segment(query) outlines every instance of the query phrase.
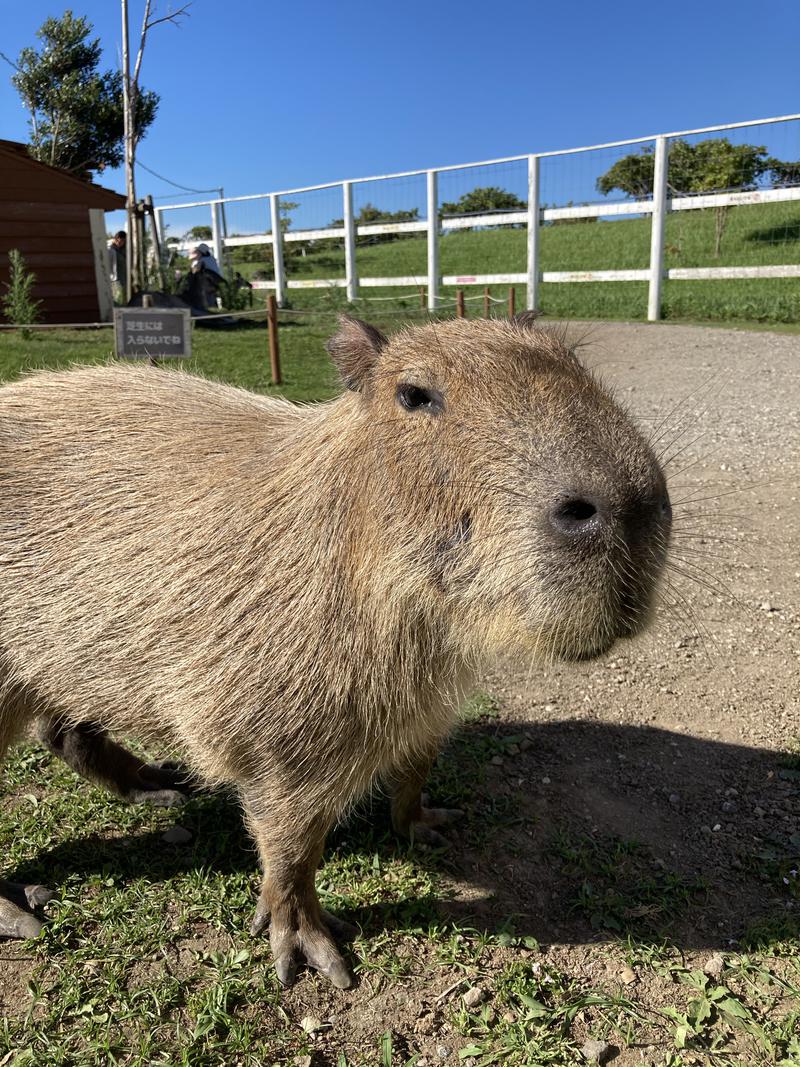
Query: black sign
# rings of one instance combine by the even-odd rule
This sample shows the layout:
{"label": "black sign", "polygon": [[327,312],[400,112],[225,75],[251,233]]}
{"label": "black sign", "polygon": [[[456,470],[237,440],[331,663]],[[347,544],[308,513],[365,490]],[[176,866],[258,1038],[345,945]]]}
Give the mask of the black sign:
{"label": "black sign", "polygon": [[191,340],[190,311],[186,309],[164,308],[114,308],[114,315],[117,358],[143,359],[185,357],[191,357]]}

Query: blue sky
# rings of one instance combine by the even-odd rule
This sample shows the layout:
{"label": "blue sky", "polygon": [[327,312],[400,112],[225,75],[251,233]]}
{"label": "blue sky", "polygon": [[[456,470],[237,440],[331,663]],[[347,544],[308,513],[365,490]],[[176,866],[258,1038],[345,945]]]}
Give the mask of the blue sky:
{"label": "blue sky", "polygon": [[[150,37],[141,80],[163,96],[159,114],[139,153],[144,164],[177,182],[200,189],[223,186],[227,195],[247,194],[338,179],[567,147],[800,111],[800,4],[795,0],[776,0],[765,8],[735,0],[679,8],[619,0],[613,6],[584,1],[556,4],[507,0],[503,4],[362,0],[295,0],[291,3],[195,0],[180,28],[159,25]],[[543,197],[551,203],[592,188],[596,173],[617,158],[609,154],[595,161],[573,157],[548,171]],[[15,58],[47,16],[64,10],[41,0],[13,6],[5,0],[1,49]],[[76,0],[73,11],[88,16],[104,45],[106,66],[119,63],[119,5],[113,0]],[[0,69],[0,137],[26,140],[26,118],[4,64]],[[441,190],[442,199],[454,199],[474,184],[519,185],[521,169],[509,168],[504,175],[453,175]],[[305,198],[299,214],[314,226],[342,213],[337,193]],[[400,181],[382,192],[387,209],[419,203],[419,185]],[[788,158],[800,158],[797,124],[769,147]],[[162,197],[179,191],[140,171],[139,191]],[[255,208],[242,208],[234,230],[259,228]],[[122,190],[122,173],[105,173],[99,181]],[[134,34],[143,0],[130,0]],[[369,189],[358,195],[379,200]]]}

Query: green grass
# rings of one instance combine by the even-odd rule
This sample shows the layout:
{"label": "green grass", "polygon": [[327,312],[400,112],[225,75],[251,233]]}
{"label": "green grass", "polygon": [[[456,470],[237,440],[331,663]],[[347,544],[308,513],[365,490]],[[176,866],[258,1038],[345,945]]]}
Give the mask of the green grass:
{"label": "green grass", "polygon": [[[730,208],[719,259],[714,256],[714,213],[711,209],[671,214],[667,219],[665,241],[667,268],[796,264],[800,261],[800,207],[792,203]],[[796,279],[740,279],[721,281],[666,281],[663,312],[667,320],[800,322],[800,282]],[[543,226],[541,234],[541,262],[544,271],[579,271],[593,269],[643,269],[649,266],[650,219],[626,218],[589,224]],[[647,283],[551,283],[540,286],[539,306],[545,314],[571,318],[643,319],[646,315]],[[476,232],[456,231],[445,234],[439,243],[442,275],[525,272],[527,234],[523,228]],[[391,243],[361,247],[357,251],[358,272],[362,277],[411,275],[424,285],[427,274],[425,237],[409,237]],[[308,253],[305,258],[295,256],[288,261],[289,276],[299,279],[344,277],[344,254],[341,248]],[[247,277],[266,263],[236,264]],[[523,307],[524,291],[520,285],[517,297]],[[364,290],[364,297],[377,296],[377,290]],[[504,295],[505,286],[493,289],[494,295]],[[291,294],[293,303],[300,298],[296,291]]]}

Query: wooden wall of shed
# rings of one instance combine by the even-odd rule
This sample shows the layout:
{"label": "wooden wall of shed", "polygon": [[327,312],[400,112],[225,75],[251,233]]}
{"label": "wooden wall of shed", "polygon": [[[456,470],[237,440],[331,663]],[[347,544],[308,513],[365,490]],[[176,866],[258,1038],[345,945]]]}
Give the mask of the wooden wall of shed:
{"label": "wooden wall of shed", "polygon": [[26,157],[3,153],[0,187],[0,293],[4,294],[9,272],[8,251],[16,248],[22,253],[27,267],[36,274],[34,297],[42,300],[43,322],[97,322],[99,314],[88,200],[98,199],[97,194],[47,168],[32,165]]}
{"label": "wooden wall of shed", "polygon": [[83,204],[54,204],[0,201],[0,291],[5,292],[3,285],[8,282],[9,268],[8,252],[16,247],[23,255],[26,265],[36,276],[33,296],[43,301],[42,308],[45,322],[77,322],[96,321],[99,313],[89,213],[89,209]]}

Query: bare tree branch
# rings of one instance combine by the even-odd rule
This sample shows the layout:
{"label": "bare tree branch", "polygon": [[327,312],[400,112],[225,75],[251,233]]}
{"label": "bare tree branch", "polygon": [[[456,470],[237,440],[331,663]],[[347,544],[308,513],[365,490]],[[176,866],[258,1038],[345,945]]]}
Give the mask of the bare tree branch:
{"label": "bare tree branch", "polygon": [[146,29],[149,29],[158,24],[166,22],[170,22],[174,25],[179,25],[177,20],[181,17],[191,17],[188,9],[191,5],[191,0],[180,8],[173,12],[169,12],[164,16],[150,20],[146,24]]}

